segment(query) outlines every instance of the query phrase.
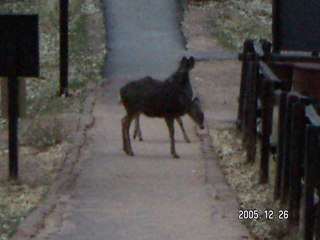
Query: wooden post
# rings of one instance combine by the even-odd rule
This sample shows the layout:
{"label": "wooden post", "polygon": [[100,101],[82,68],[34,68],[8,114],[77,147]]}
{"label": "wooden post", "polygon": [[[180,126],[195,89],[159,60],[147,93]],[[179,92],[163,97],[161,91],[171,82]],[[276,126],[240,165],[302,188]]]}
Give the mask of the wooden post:
{"label": "wooden post", "polygon": [[279,108],[279,112],[278,117],[279,115],[278,129],[277,156],[276,178],[275,180],[274,199],[277,200],[280,198],[281,189],[281,185],[283,180],[282,176],[284,156],[284,151],[285,131],[286,126],[285,123],[285,114],[287,110],[286,109],[287,92],[282,92],[280,96]]}
{"label": "wooden post", "polygon": [[239,100],[238,110],[237,125],[238,129],[242,130],[243,122],[244,105],[246,90],[245,88],[248,71],[248,54],[253,52],[254,51],[253,46],[253,41],[252,39],[248,39],[244,42],[243,53],[241,79],[240,87]]}
{"label": "wooden post", "polygon": [[[1,101],[0,99],[1,105],[1,114],[2,118],[7,118],[8,120],[8,92],[9,94],[8,85],[8,76],[7,78],[3,78],[1,82]],[[19,92],[18,96],[19,100],[19,118],[26,116],[26,80],[22,78],[19,78],[18,83],[19,81]]]}
{"label": "wooden post", "polygon": [[243,94],[242,108],[241,119],[241,126],[240,126],[243,133],[243,144],[245,147],[246,143],[246,137],[248,125],[248,101],[250,93],[251,84],[252,78],[252,65],[253,67],[252,61],[247,60],[246,67],[246,74],[244,79]]}
{"label": "wooden post", "polygon": [[314,224],[314,235],[315,239],[320,239],[320,203],[318,202],[315,207]]}
{"label": "wooden post", "polygon": [[299,218],[300,200],[301,196],[302,182],[302,161],[304,154],[304,141],[300,141],[304,138],[304,131],[306,122],[305,119],[305,106],[302,102],[298,102],[293,104],[292,112],[291,127],[291,143],[290,150],[291,148],[290,157],[290,163],[289,186],[289,209],[290,215],[289,222],[292,224],[298,224]]}
{"label": "wooden post", "polygon": [[9,111],[9,145],[9,176],[10,180],[17,180],[18,178],[18,111],[19,111],[17,99],[18,93],[17,89],[19,85],[18,83],[18,79],[17,77],[12,75],[8,79],[9,97],[8,106],[10,110]]}
{"label": "wooden post", "polygon": [[257,112],[258,104],[257,100],[258,96],[258,80],[260,76],[259,73],[259,63],[257,61],[250,63],[251,65],[251,80],[249,84],[250,86],[248,90],[247,88],[248,93],[247,102],[247,121],[246,119],[247,124],[246,129],[244,129],[246,132],[245,136],[246,142],[247,162],[254,162],[255,160],[256,152],[257,130]]}
{"label": "wooden post", "polygon": [[290,161],[291,144],[290,143],[292,131],[291,133],[291,125],[292,113],[293,103],[298,101],[298,100],[297,96],[289,94],[287,98],[286,107],[285,118],[285,122],[284,127],[285,125],[284,133],[283,152],[282,173],[281,195],[281,204],[282,204],[286,203],[288,199],[289,187]]}
{"label": "wooden post", "polygon": [[69,53],[68,46],[68,18],[69,0],[60,0],[60,88],[59,95],[62,96],[67,96],[69,95],[68,90],[68,51]]}
{"label": "wooden post", "polygon": [[18,97],[19,91],[19,87],[17,73],[17,66],[18,68],[17,61],[17,49],[14,42],[11,41],[9,47],[10,53],[12,53],[9,58],[8,65],[9,74],[8,79],[8,129],[9,151],[9,180],[17,180],[18,178],[18,124],[19,106]]}
{"label": "wooden post", "polygon": [[280,51],[281,43],[281,39],[280,34],[281,36],[281,30],[279,22],[280,14],[280,0],[272,0],[272,33],[273,51],[275,53],[279,53]]}
{"label": "wooden post", "polygon": [[259,182],[262,183],[267,183],[269,178],[269,166],[270,144],[270,138],[272,131],[273,109],[273,86],[272,82],[268,80],[264,80],[262,84],[262,93],[263,95],[261,96],[262,100],[262,131],[261,148],[260,171],[259,178]]}
{"label": "wooden post", "polygon": [[270,54],[272,49],[272,43],[269,41],[265,39],[261,39],[260,41],[264,54]]}
{"label": "wooden post", "polygon": [[318,127],[311,125],[307,125],[305,137],[306,148],[305,149],[305,173],[304,171],[305,177],[304,193],[303,210],[303,232],[304,240],[313,240],[314,218],[314,190],[315,182],[314,175],[319,173],[315,171],[315,165],[318,160],[319,149],[318,151],[319,146],[318,137],[319,131]]}

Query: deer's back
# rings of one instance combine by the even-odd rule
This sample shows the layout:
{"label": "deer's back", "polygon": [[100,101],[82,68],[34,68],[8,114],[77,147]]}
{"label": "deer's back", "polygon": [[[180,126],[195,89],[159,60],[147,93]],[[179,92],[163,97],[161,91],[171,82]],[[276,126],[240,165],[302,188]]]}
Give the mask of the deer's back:
{"label": "deer's back", "polygon": [[167,116],[175,117],[180,116],[186,113],[189,109],[191,102],[188,92],[185,87],[177,83],[165,81],[166,82],[155,80],[149,77],[143,79],[129,83],[120,89],[120,93],[122,102],[128,114],[134,114],[138,112],[144,113],[146,115],[152,117],[169,117]]}

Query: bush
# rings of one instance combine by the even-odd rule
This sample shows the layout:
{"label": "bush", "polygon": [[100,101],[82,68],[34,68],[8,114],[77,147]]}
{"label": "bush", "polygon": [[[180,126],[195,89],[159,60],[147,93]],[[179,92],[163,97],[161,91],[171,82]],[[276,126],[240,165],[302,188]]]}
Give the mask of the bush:
{"label": "bush", "polygon": [[62,130],[63,128],[62,121],[55,117],[36,117],[33,119],[27,119],[22,122],[21,127],[21,144],[31,146],[36,148],[40,150],[44,150],[49,147],[61,143],[65,138]]}

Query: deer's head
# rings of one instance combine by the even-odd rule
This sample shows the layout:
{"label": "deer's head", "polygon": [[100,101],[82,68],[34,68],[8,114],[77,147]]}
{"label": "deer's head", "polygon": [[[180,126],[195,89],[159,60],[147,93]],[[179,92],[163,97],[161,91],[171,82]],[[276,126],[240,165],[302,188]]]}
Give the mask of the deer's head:
{"label": "deer's head", "polygon": [[200,101],[196,96],[192,101],[191,103],[190,110],[188,114],[194,121],[199,127],[199,128],[204,129],[204,115],[203,111],[201,107]]}
{"label": "deer's head", "polygon": [[180,62],[178,70],[173,74],[174,81],[176,81],[180,83],[185,83],[189,82],[189,74],[190,70],[194,67],[195,63],[195,61],[194,57],[190,57],[190,58],[183,57]]}

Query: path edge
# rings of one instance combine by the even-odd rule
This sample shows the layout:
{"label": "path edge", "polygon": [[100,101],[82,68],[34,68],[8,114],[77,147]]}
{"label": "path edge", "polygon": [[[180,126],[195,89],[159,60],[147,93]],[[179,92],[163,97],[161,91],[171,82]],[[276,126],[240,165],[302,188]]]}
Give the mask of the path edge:
{"label": "path edge", "polygon": [[[209,193],[214,195],[214,198],[222,204],[224,209],[240,209],[240,206],[237,194],[236,193],[229,184],[220,167],[217,162],[218,155],[216,153],[210,132],[209,126],[207,123],[206,126],[205,131],[196,128],[196,134],[200,141],[200,152],[204,160],[205,168],[205,183],[209,184],[212,188],[213,192]],[[242,221],[238,220],[235,214],[232,221],[238,226],[234,226],[237,232],[239,239],[253,239],[253,238],[249,230]]]}
{"label": "path edge", "polygon": [[95,103],[97,99],[96,94],[96,84],[91,84],[86,88],[89,93],[83,105],[83,111],[78,121],[77,129],[72,138],[73,145],[67,150],[61,169],[48,191],[43,202],[28,215],[18,227],[14,235],[9,239],[14,240],[29,239],[35,237],[39,231],[44,227],[44,220],[55,208],[59,202],[60,195],[63,191],[75,177],[75,166],[79,161],[81,149],[86,143],[87,130],[93,126],[95,119],[92,113]]}
{"label": "path edge", "polygon": [[[220,186],[217,188],[221,190],[223,190],[221,188],[228,190],[227,192],[231,195],[236,198],[236,197],[228,183],[218,164],[216,159],[218,157],[214,149],[214,146],[208,125],[207,123],[206,125],[206,130],[202,131],[197,128],[196,131],[197,136],[200,140],[200,151],[205,162],[205,182],[208,183],[214,187]],[[216,193],[219,195],[219,192]]]}

